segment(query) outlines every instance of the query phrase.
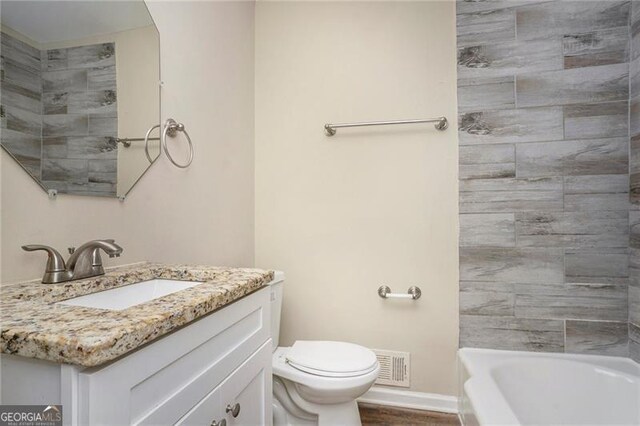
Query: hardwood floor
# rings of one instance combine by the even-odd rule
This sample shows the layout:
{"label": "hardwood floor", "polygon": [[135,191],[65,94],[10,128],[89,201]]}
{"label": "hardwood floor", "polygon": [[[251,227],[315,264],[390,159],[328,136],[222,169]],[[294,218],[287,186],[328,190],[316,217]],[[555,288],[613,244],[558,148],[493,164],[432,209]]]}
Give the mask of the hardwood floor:
{"label": "hardwood floor", "polygon": [[443,413],[393,407],[360,403],[359,408],[362,424],[363,426],[378,425],[390,426],[395,425],[445,426],[460,425],[457,415]]}

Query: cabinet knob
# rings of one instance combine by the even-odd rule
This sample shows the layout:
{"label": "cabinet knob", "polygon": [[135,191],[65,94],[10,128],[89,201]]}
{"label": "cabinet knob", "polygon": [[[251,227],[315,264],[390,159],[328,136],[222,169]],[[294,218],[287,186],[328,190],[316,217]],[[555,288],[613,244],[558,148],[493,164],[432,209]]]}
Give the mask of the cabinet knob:
{"label": "cabinet knob", "polygon": [[226,426],[226,419],[223,419],[219,421],[219,422],[215,420],[212,421],[210,426]]}
{"label": "cabinet knob", "polygon": [[241,408],[239,403],[237,403],[232,406],[229,403],[226,408],[226,413],[231,413],[231,415],[235,418],[239,415],[240,411]]}

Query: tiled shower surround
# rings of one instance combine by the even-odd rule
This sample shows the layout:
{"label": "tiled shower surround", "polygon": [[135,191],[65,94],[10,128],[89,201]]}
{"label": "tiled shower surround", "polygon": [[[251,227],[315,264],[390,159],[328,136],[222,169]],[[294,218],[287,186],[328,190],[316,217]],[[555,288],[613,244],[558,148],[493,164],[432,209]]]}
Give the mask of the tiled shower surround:
{"label": "tiled shower surround", "polygon": [[61,49],[39,50],[2,32],[2,51],[4,78],[2,82],[2,105],[6,115],[6,127],[2,132],[2,141],[23,165],[47,187],[63,192],[82,193],[96,195],[115,196],[117,179],[117,129],[115,43],[106,43]]}
{"label": "tiled shower surround", "polygon": [[[636,206],[640,205],[640,2],[633,0],[632,7],[631,25],[630,102],[630,134],[631,138],[630,157],[631,202]],[[640,211],[635,210],[630,212],[631,235],[630,240],[630,257],[629,272],[630,276],[629,299],[629,349],[631,357],[640,363]]]}
{"label": "tiled shower surround", "polygon": [[[640,353],[633,339],[640,337],[637,320],[640,315],[638,280],[632,279],[640,259],[634,257],[634,238],[630,239],[630,221],[640,223],[640,212],[629,200],[629,62],[640,55],[640,45],[630,44],[632,6],[630,1],[493,1],[457,1],[460,207],[460,346],[537,351],[590,353],[625,356]],[[640,128],[634,121],[632,101],[631,130]],[[632,81],[640,76],[633,72],[636,61],[632,62]]]}

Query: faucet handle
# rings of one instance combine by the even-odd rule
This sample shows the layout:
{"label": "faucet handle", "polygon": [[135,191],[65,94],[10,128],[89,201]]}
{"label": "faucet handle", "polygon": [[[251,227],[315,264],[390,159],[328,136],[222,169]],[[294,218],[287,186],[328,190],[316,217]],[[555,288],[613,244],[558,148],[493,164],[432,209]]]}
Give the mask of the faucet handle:
{"label": "faucet handle", "polygon": [[46,268],[46,272],[58,272],[65,271],[65,263],[63,258],[58,251],[51,247],[44,245],[25,245],[21,248],[26,251],[47,251],[48,257]]}

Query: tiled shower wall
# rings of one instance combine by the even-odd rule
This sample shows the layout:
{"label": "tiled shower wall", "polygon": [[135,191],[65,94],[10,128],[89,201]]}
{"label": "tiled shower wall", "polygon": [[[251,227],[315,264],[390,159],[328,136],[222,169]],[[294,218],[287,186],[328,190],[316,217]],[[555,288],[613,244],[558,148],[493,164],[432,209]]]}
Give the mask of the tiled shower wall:
{"label": "tiled shower wall", "polygon": [[2,143],[23,166],[37,179],[41,179],[41,134],[42,88],[40,54],[39,50],[2,32],[0,39],[1,66],[0,71],[1,90],[0,95],[0,114],[2,122],[1,131]]}
{"label": "tiled shower wall", "polygon": [[82,193],[96,195],[115,196],[117,180],[117,129],[115,43],[109,43],[81,46],[63,49],[40,50],[3,32],[1,36],[2,76],[2,143],[30,173],[47,187],[63,192]]}
{"label": "tiled shower wall", "polygon": [[460,201],[460,345],[465,346],[538,351],[591,353],[627,356],[628,350],[629,228],[629,75],[630,1],[496,1],[461,1],[457,2]]}
{"label": "tiled shower wall", "polygon": [[98,195],[115,196],[117,179],[117,126],[115,48],[114,42],[61,49],[42,50],[43,108],[43,154],[42,179],[47,187],[56,188],[59,192],[87,193]]}
{"label": "tiled shower wall", "polygon": [[[640,202],[640,1],[632,1],[631,29],[630,98],[630,132],[631,140],[630,163],[630,179],[631,183],[630,200],[636,207]],[[631,357],[640,363],[640,211],[631,211],[630,216],[631,231],[630,246],[630,258],[629,317],[629,351]]]}

